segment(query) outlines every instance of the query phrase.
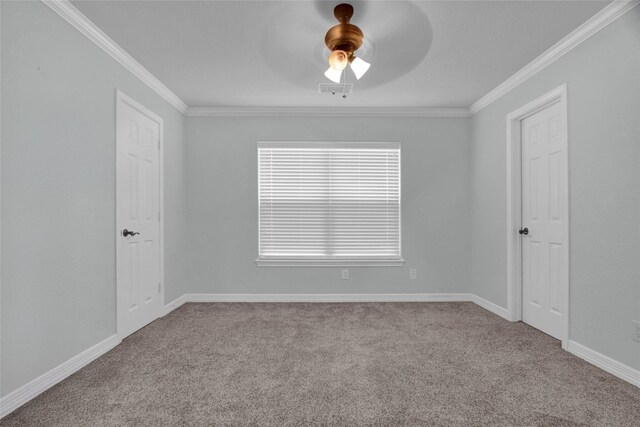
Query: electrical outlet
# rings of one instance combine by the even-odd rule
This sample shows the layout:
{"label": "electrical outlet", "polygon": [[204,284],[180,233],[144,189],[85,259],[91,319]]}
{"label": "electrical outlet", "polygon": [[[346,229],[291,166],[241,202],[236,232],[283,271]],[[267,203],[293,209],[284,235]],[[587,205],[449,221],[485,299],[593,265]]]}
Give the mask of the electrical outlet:
{"label": "electrical outlet", "polygon": [[633,340],[639,343],[640,343],[640,322],[638,321],[633,321],[634,329],[634,331]]}
{"label": "electrical outlet", "polygon": [[410,280],[416,280],[417,278],[417,270],[415,269],[410,269],[409,272],[409,276]]}
{"label": "electrical outlet", "polygon": [[343,269],[342,272],[342,279],[345,280],[349,280],[349,270],[347,269]]}

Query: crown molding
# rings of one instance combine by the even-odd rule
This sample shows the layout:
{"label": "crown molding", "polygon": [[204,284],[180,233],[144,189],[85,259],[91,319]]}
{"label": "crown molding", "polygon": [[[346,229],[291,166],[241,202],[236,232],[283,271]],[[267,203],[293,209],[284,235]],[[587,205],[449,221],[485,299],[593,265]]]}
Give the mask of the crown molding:
{"label": "crown molding", "polygon": [[180,98],[102,31],[67,0],[41,0],[48,6],[78,30],[179,111],[187,116],[202,117],[371,117],[426,118],[462,118],[474,115],[512,90],[560,58],[577,46],[639,4],[640,0],[615,0],[587,21],[516,73],[467,108],[463,107],[443,108],[400,108],[386,107],[380,108],[306,107],[190,107]]}
{"label": "crown molding", "polygon": [[101,30],[67,0],[42,0],[44,3],[89,39],[113,58],[170,104],[183,114],[187,112],[187,104],[138,62],[121,47]]}
{"label": "crown molding", "polygon": [[426,118],[470,117],[469,111],[466,107],[456,108],[347,108],[316,107],[190,107],[180,98],[108,36],[67,0],[41,0],[49,7],[118,62],[160,96],[182,113],[188,116],[215,117],[393,117]]}
{"label": "crown molding", "polygon": [[417,118],[457,118],[470,116],[468,109],[464,107],[460,108],[357,108],[309,107],[250,107],[189,107],[186,112],[186,116],[207,117],[394,117]]}
{"label": "crown molding", "polygon": [[470,115],[474,115],[521,84],[566,54],[593,35],[639,4],[640,0],[631,1],[614,1],[577,28],[542,54],[477,101],[468,107]]}

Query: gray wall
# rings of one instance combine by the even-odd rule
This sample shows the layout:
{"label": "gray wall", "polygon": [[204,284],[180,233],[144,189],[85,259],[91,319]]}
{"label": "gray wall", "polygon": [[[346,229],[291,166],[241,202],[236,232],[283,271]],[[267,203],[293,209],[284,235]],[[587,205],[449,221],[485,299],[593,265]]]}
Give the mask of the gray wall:
{"label": "gray wall", "polygon": [[486,108],[472,118],[473,138],[471,184],[473,222],[472,269],[472,292],[506,308],[506,168],[506,114],[566,82],[568,86],[568,111],[570,203],[570,339],[640,370],[640,345],[632,341],[632,319],[640,320],[640,96],[640,7],[637,7],[519,87]]}
{"label": "gray wall", "polygon": [[[317,118],[203,118],[189,117],[186,125],[188,164],[187,178],[188,196],[190,283],[192,293],[368,293],[451,292],[467,292],[469,280],[469,136],[468,119]],[[406,263],[404,267],[369,267],[351,268],[351,280],[341,280],[340,268],[320,267],[295,268],[289,267],[259,267],[255,265],[258,247],[257,164],[257,140],[397,141],[402,145],[402,251]],[[417,268],[418,280],[409,280],[409,268]]]}
{"label": "gray wall", "polygon": [[166,275],[167,301],[185,292],[181,257],[184,252],[184,152],[182,115],[41,2],[1,2],[2,58],[1,82],[2,102],[2,242],[2,289],[1,326],[2,396],[116,333],[115,300],[115,88],[119,89],[162,116],[165,121]]}
{"label": "gray wall", "polygon": [[[505,114],[567,81],[569,88],[569,150],[571,197],[571,339],[640,370],[640,347],[631,341],[631,318],[640,319],[640,229],[640,14],[640,6],[471,119],[185,118],[41,2],[1,2],[2,58],[2,306],[2,396],[115,333],[115,176],[114,93],[116,87],[165,118],[165,152],[166,302],[186,293],[343,293],[472,292],[506,307],[505,222]],[[403,252],[405,267],[351,268],[351,280],[341,280],[339,268],[293,268],[257,267],[257,189],[256,142],[260,140],[299,140],[394,141],[402,142]],[[409,281],[408,268],[418,268],[418,281]]]}

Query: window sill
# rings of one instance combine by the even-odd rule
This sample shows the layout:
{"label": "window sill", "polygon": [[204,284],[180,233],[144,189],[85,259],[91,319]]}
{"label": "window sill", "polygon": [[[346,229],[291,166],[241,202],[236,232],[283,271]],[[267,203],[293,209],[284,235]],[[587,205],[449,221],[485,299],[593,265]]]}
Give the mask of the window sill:
{"label": "window sill", "polygon": [[315,259],[256,259],[255,261],[258,266],[291,267],[390,267],[403,266],[405,261],[401,259],[383,260],[385,259],[351,259],[337,260]]}

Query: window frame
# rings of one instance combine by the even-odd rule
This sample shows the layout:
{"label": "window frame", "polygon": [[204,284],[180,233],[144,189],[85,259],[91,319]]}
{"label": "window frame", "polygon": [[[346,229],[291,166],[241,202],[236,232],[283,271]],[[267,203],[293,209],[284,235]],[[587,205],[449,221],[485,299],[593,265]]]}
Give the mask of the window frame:
{"label": "window frame", "polygon": [[[258,256],[255,262],[259,266],[312,267],[362,267],[366,266],[383,267],[403,266],[405,262],[402,256],[402,171],[401,143],[396,142],[381,142],[325,141],[258,141],[256,150],[257,160],[257,171],[258,227]],[[314,148],[337,148],[358,149],[385,148],[398,150],[398,245],[399,254],[398,258],[375,257],[361,258],[357,257],[349,258],[307,257],[260,256],[260,210],[261,206],[260,181],[260,147],[279,148],[295,147]]]}

